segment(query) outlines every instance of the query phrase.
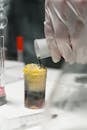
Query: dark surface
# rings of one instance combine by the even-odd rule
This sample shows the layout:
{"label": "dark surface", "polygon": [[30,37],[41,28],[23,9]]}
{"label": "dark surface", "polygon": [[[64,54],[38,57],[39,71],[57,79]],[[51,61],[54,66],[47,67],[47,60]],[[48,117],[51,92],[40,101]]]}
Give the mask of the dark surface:
{"label": "dark surface", "polygon": [[[45,17],[44,0],[11,0],[9,9],[8,14],[8,22],[7,45],[6,43],[8,49],[7,54],[8,59],[13,59],[11,60],[17,59],[16,42],[16,37],[19,36],[23,36],[24,40],[24,50],[23,54],[24,56],[24,60],[25,64],[33,62],[36,63],[38,62],[35,54],[34,47],[34,39],[44,38],[44,21]],[[60,62],[56,64],[52,62],[51,58],[47,58],[49,59],[43,59],[42,62],[45,65],[49,67],[53,67],[60,68],[63,62]]]}

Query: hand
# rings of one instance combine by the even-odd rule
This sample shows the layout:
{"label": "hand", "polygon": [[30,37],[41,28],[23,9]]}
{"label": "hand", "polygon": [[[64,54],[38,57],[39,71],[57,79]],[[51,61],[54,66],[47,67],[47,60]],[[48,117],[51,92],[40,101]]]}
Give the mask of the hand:
{"label": "hand", "polygon": [[68,28],[69,28],[69,31],[71,40],[71,44],[73,51],[74,62],[79,63],[87,63],[87,0],[79,0],[75,1],[77,0],[72,1],[70,0],[71,3],[78,13],[78,16],[76,20],[77,21],[73,20],[73,22],[74,24],[71,23]]}
{"label": "hand", "polygon": [[[46,11],[45,19],[45,33],[49,49],[50,49],[51,55],[54,62],[58,62],[61,58],[62,57],[67,61],[70,63],[77,62],[83,63],[87,62],[87,57],[84,57],[84,54],[85,52],[87,56],[86,50],[87,50],[86,36],[87,28],[86,22],[87,16],[86,17],[87,11],[87,2],[83,0],[74,0],[73,2],[70,0],[69,1],[65,0],[47,0],[45,4],[45,13]],[[84,45],[83,43],[84,40]]]}

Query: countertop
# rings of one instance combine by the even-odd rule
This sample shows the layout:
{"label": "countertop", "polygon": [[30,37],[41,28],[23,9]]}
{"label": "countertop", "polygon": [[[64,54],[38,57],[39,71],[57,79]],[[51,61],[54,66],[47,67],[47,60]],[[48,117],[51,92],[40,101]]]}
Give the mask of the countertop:
{"label": "countertop", "polygon": [[[11,61],[5,61],[5,86],[6,94],[7,104],[0,106],[0,126],[1,130],[46,130],[50,129],[51,130],[87,130],[87,122],[86,124],[87,118],[87,109],[86,111],[87,105],[86,95],[87,91],[87,84],[86,80],[87,78],[87,74],[85,73],[79,73],[75,71],[75,73],[73,73],[68,71],[66,65],[63,71],[58,69],[54,69],[48,68],[47,76],[46,89],[46,100],[49,104],[50,95],[53,92],[55,96],[54,89],[54,87],[56,92],[59,92],[58,96],[61,95],[61,96],[64,95],[62,99],[68,101],[66,104],[67,107],[64,107],[64,109],[58,109],[57,114],[58,112],[58,117],[57,117],[54,119],[45,118],[49,120],[45,120],[46,122],[43,128],[44,129],[42,129],[41,120],[42,118],[43,120],[43,115],[45,108],[37,110],[32,110],[28,108],[25,108],[24,103],[24,85],[23,72],[23,68],[24,64],[19,62]],[[77,102],[80,103],[81,106],[75,109],[75,111],[74,112],[75,101],[79,101]],[[47,113],[44,114],[47,114],[50,110],[50,108],[48,108]],[[57,101],[59,98],[60,97],[56,97]],[[69,65],[68,68],[69,70]],[[68,72],[67,74],[66,71]]]}

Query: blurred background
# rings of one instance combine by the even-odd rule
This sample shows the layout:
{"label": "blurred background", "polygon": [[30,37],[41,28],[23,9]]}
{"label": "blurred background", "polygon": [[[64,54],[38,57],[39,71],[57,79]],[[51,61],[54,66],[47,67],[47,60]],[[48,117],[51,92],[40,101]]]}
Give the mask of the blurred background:
{"label": "blurred background", "polygon": [[[23,37],[23,42],[24,46],[23,53],[23,60],[25,64],[33,62],[33,63],[37,63],[38,62],[35,54],[34,47],[34,40],[37,39],[44,38],[44,27],[45,11],[44,7],[45,9],[44,3],[45,5],[45,0],[10,0],[9,3],[9,7],[7,15],[8,18],[7,33],[6,39],[7,37],[6,44],[7,51],[6,53],[7,59],[12,60],[17,60],[17,51],[16,40],[19,36]],[[63,60],[56,64],[52,62],[51,58],[46,58],[48,59],[42,59],[42,63],[47,66],[50,67],[57,68],[61,68],[62,64],[63,64]]]}

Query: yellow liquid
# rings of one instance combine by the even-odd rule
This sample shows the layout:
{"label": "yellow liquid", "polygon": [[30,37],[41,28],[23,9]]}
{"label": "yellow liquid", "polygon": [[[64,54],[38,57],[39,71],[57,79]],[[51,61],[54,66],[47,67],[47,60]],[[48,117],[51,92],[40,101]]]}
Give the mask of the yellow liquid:
{"label": "yellow liquid", "polygon": [[41,91],[45,90],[46,82],[46,75],[47,69],[45,68],[43,68],[36,64],[29,64],[25,66],[24,71],[24,75],[27,83],[27,87],[28,86],[30,91]]}

